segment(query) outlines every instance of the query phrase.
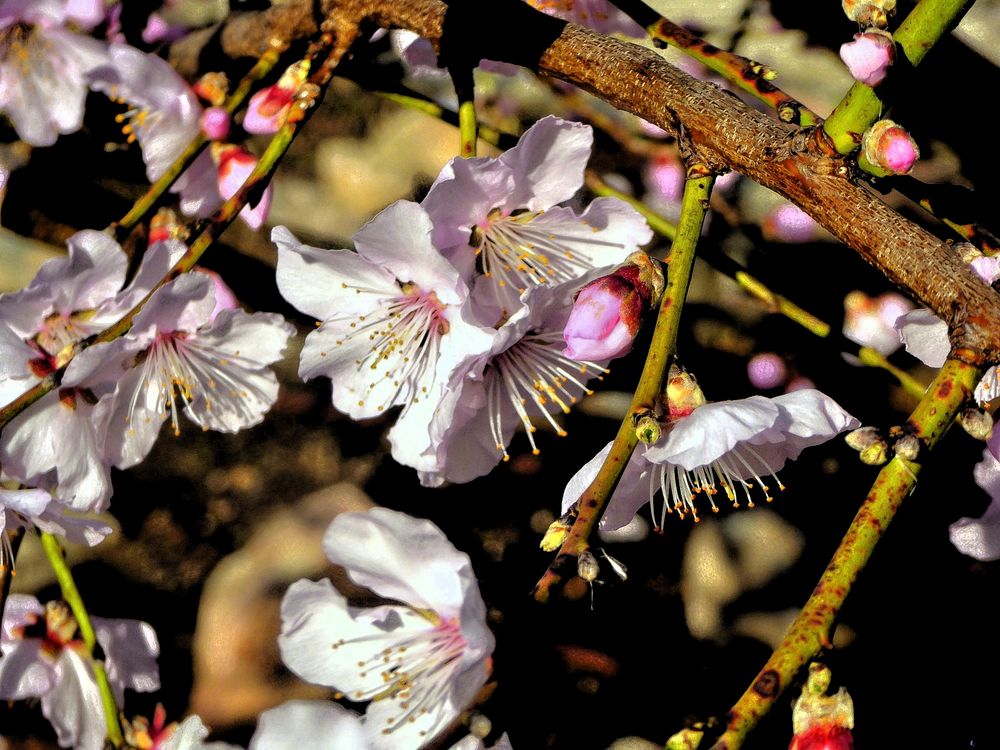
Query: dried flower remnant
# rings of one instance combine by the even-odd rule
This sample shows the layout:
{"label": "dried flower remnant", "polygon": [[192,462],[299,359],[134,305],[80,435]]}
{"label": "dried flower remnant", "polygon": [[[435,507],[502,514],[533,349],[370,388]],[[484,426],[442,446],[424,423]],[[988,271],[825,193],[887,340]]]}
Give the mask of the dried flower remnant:
{"label": "dried flower remnant", "polygon": [[848,692],[842,687],[832,696],[826,694],[831,681],[830,669],[815,662],[809,665],[809,676],[800,696],[793,704],[792,715],[794,735],[789,746],[789,750],[853,750],[853,737],[851,731],[854,726],[854,713],[853,702]]}
{"label": "dried flower remnant", "polygon": [[323,545],[331,561],[344,566],[354,582],[395,603],[365,609],[354,607],[326,580],[318,582],[303,580],[291,585],[282,602],[282,631],[278,642],[285,665],[304,679],[343,691],[352,701],[370,701],[363,720],[364,734],[374,750],[422,747],[448,726],[473,699],[488,677],[494,640],[485,623],[486,611],[467,556],[456,550],[433,524],[388,509],[376,508],[366,513],[343,513],[334,520],[326,534]]}
{"label": "dried flower remnant", "polygon": [[[769,399],[759,395],[736,401],[706,402],[693,376],[672,365],[668,382],[669,422],[659,443],[634,451],[601,519],[601,529],[615,530],[629,523],[639,508],[648,503],[657,529],[662,529],[667,513],[676,512],[681,518],[689,514],[697,521],[699,496],[715,511],[719,510],[714,498],[721,489],[735,508],[743,501],[753,508],[755,495],[771,501],[771,479],[776,487],[784,489],[775,474],[787,460],[797,458],[802,449],[825,442],[840,432],[857,427],[858,422],[821,391],[806,389]],[[563,495],[563,512],[568,511],[591,483],[610,451],[610,443],[569,481]],[[660,513],[655,512],[656,494],[663,496]]]}

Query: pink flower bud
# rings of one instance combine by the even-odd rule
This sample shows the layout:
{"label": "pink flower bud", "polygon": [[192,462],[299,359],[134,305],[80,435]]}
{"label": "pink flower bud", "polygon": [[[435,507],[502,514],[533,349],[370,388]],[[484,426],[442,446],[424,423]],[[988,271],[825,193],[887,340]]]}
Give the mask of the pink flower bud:
{"label": "pink flower bud", "polygon": [[[220,195],[227,200],[235,195],[247,180],[257,163],[257,158],[241,146],[230,144],[213,143],[212,156],[218,166],[217,184]],[[252,229],[259,229],[266,220],[270,207],[272,187],[269,183],[258,203],[254,206],[245,205],[241,211],[240,216]]]}
{"label": "pink flower bud", "polygon": [[771,389],[776,388],[783,384],[787,376],[787,368],[783,359],[775,353],[760,353],[751,358],[747,366],[748,376],[752,384],[759,389]]}
{"label": "pink flower bud", "polygon": [[202,132],[208,140],[216,141],[223,140],[228,134],[230,129],[231,119],[229,113],[224,109],[220,107],[210,107],[202,113],[199,123]]}
{"label": "pink flower bud", "polygon": [[856,34],[853,42],[843,44],[840,49],[840,55],[853,77],[858,81],[869,86],[875,86],[885,78],[889,68],[895,60],[895,45],[891,36],[887,33],[877,30],[869,30],[863,33]]}
{"label": "pink flower bud", "polygon": [[564,330],[564,338],[567,344],[564,355],[573,359],[590,361],[607,360],[622,356],[630,350],[639,328],[642,312],[642,301],[632,285],[626,280],[618,276],[612,275],[598,279],[583,287],[577,297]]}
{"label": "pink flower bud", "polygon": [[304,60],[295,63],[287,68],[278,82],[259,91],[250,99],[243,122],[243,127],[249,134],[273,134],[280,128],[289,112],[295,96],[307,79],[310,68],[309,62]]}
{"label": "pink flower bud", "polygon": [[657,156],[648,162],[644,171],[644,181],[648,189],[653,192],[659,197],[669,202],[675,202],[680,200],[686,178],[686,169],[678,157],[668,154]]}
{"label": "pink flower bud", "polygon": [[567,345],[563,355],[583,362],[612,359],[629,352],[640,327],[643,313],[658,303],[664,288],[664,277],[659,263],[640,251],[630,255],[627,262],[611,274],[592,281],[581,289],[577,296],[564,330],[564,339]]}
{"label": "pink flower bud", "polygon": [[919,150],[915,142],[907,131],[891,120],[880,120],[866,131],[862,139],[862,151],[869,162],[893,174],[908,174],[919,157]]}

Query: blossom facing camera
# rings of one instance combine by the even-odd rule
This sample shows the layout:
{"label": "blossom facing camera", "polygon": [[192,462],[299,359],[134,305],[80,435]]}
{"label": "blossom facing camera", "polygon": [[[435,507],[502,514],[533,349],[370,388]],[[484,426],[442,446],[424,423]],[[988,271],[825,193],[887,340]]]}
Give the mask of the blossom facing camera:
{"label": "blossom facing camera", "polygon": [[878,121],[864,133],[862,140],[862,150],[864,155],[872,164],[885,170],[894,175],[904,175],[909,173],[921,154],[916,143],[906,130],[893,121],[887,119]]}
{"label": "blossom facing camera", "polygon": [[324,549],[332,562],[344,566],[353,582],[392,602],[366,609],[353,606],[328,581],[298,580],[288,590],[281,605],[282,629],[278,643],[284,663],[304,680],[341,690],[351,701],[370,701],[363,719],[364,733],[373,750],[422,747],[450,725],[471,702],[489,675],[494,639],[486,624],[486,611],[467,555],[455,549],[435,525],[389,509],[376,508],[366,513],[342,513],[332,522],[324,537]]}
{"label": "blossom facing camera", "polygon": [[632,255],[629,262],[611,274],[592,281],[581,289],[575,300],[564,330],[565,349],[563,355],[579,361],[590,361],[614,359],[628,353],[640,328],[642,315],[659,302],[665,284],[663,273],[658,262],[650,258],[644,253],[639,252]]}
{"label": "blossom facing camera", "polygon": [[853,42],[843,44],[840,49],[840,56],[849,70],[853,78],[859,82],[873,87],[882,82],[886,76],[889,68],[895,61],[895,44],[890,34],[876,29],[872,29],[855,35]]}

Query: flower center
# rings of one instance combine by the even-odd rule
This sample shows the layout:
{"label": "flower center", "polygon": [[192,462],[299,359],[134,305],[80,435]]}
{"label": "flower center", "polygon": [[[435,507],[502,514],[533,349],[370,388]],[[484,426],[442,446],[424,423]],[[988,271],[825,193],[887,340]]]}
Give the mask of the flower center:
{"label": "flower center", "polygon": [[363,407],[369,397],[377,401],[377,410],[381,411],[402,400],[407,404],[416,403],[428,393],[427,383],[433,378],[443,336],[449,332],[449,324],[444,315],[444,307],[433,292],[425,293],[413,284],[402,284],[400,295],[386,299],[383,292],[342,283],[344,289],[354,288],[359,294],[366,293],[382,296],[377,313],[362,315],[353,313],[336,316],[327,322],[348,322],[348,334],[335,341],[337,346],[356,346],[358,341],[367,340],[363,356],[354,360],[357,371],[370,370],[373,378],[367,385],[368,395],[359,399],[358,406]]}
{"label": "flower center", "polygon": [[502,416],[504,401],[511,405],[524,427],[534,455],[539,453],[533,435],[536,429],[532,421],[532,412],[546,420],[560,437],[567,436],[566,432],[555,420],[550,412],[557,408],[566,414],[581,395],[590,395],[593,391],[587,388],[586,381],[593,377],[599,377],[609,371],[591,362],[582,362],[570,359],[561,353],[564,343],[561,331],[544,332],[532,332],[493,359],[485,375],[491,433],[504,462],[510,458],[505,445]]}
{"label": "flower center", "polygon": [[25,46],[31,36],[31,26],[21,22],[16,22],[0,31],[0,62],[15,62],[23,67],[27,66],[31,54]]}
{"label": "flower center", "polygon": [[[356,700],[394,701],[400,713],[386,718],[386,726],[381,729],[383,734],[389,734],[407,723],[441,708],[446,702],[451,686],[452,676],[468,646],[457,618],[441,619],[436,613],[406,609],[401,611],[402,617],[429,621],[433,627],[413,628],[406,636],[358,663],[361,678],[365,679],[373,671],[378,671],[385,686],[381,691],[372,695],[359,691],[347,696]],[[365,640],[361,638],[332,644],[335,650],[340,646]],[[382,639],[383,634],[371,638]]]}

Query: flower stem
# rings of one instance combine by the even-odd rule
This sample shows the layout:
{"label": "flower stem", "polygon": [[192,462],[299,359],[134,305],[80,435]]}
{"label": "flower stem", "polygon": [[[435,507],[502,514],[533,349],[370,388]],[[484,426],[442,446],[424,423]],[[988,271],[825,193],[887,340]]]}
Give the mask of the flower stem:
{"label": "flower stem", "polygon": [[[726,730],[713,746],[711,750],[735,750],[742,746],[745,737],[772,707],[800,670],[823,649],[831,647],[831,634],[834,620],[857,578],[870,558],[874,549],[903,501],[915,487],[921,464],[896,457],[882,469],[812,594],[781,642],[750,686],[729,712]],[[945,432],[962,406],[970,400],[983,369],[955,359],[949,359],[908,419],[908,425],[922,442],[924,450],[932,448]]]}
{"label": "flower stem", "polygon": [[662,390],[668,367],[675,354],[681,315],[696,256],[696,249],[707,210],[714,176],[689,177],[685,185],[680,219],[672,246],[666,282],[646,360],[628,412],[618,431],[608,456],[594,480],[577,501],[577,516],[557,555],[535,587],[534,598],[541,602],[547,601],[553,587],[562,580],[563,574],[557,571],[570,570],[570,563],[589,548],[589,537],[621,476],[638,441],[633,420],[634,415],[651,408]]}
{"label": "flower stem", "polygon": [[458,115],[460,138],[460,153],[463,158],[475,157],[477,153],[478,127],[474,100],[470,99],[459,103]]}
{"label": "flower stem", "polygon": [[103,663],[93,656],[98,644],[89,616],[66,561],[63,550],[57,538],[48,532],[40,532],[42,546],[60,586],[63,598],[69,606],[79,627],[80,633],[87,651],[101,696],[106,722],[108,741],[117,748],[122,746],[123,740],[119,719],[119,710]]}
{"label": "flower stem", "polygon": [[[128,212],[116,223],[116,229],[127,230],[134,226],[148,213],[163,194],[167,192],[180,175],[197,157],[208,142],[204,135],[200,132],[170,166],[164,174],[139,198]],[[259,81],[269,73],[277,63],[288,44],[274,40],[269,48],[242,79],[236,88],[222,106],[229,114],[233,114],[246,98],[255,83]]]}
{"label": "flower stem", "polygon": [[884,355],[870,347],[864,346],[860,348],[858,356],[860,361],[866,366],[882,369],[896,378],[906,392],[918,399],[922,398],[926,390],[925,386],[904,371],[890,363]]}
{"label": "flower stem", "polygon": [[[912,67],[917,66],[931,48],[945,32],[958,22],[969,0],[920,0],[892,36]],[[882,116],[886,105],[872,88],[856,81],[823,124],[822,132],[839,154],[850,154],[860,147],[861,134]]]}
{"label": "flower stem", "polygon": [[[385,91],[377,91],[376,93],[386,99],[400,105],[420,112],[457,126],[460,120],[460,114],[445,109],[438,104],[413,92],[408,93]],[[516,136],[506,134],[477,122],[478,138],[497,147],[500,143],[502,138],[509,137],[516,141]]]}

